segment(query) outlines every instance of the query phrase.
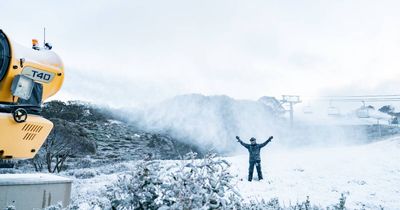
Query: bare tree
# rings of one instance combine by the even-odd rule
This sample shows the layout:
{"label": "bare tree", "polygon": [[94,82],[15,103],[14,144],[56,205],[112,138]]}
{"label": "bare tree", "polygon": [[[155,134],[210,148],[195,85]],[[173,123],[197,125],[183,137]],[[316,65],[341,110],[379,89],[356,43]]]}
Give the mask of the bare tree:
{"label": "bare tree", "polygon": [[52,119],[54,126],[53,130],[43,145],[41,149],[32,161],[31,161],[37,172],[43,170],[44,166],[47,168],[48,172],[53,173],[62,171],[65,163],[68,158],[75,154],[79,155],[82,154],[94,153],[96,148],[95,143],[90,140],[88,131],[77,124],[69,122],[65,120],[59,119]]}

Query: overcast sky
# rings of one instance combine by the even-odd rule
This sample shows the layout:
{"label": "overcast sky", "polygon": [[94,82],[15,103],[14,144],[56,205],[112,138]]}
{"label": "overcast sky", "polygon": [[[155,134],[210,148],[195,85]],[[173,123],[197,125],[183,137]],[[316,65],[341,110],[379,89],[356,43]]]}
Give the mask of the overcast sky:
{"label": "overcast sky", "polygon": [[37,1],[0,0],[0,27],[15,41],[30,47],[31,38],[42,38],[42,27],[47,27],[47,37],[64,61],[66,68],[66,82],[57,98],[68,99],[79,99],[114,105],[122,104],[131,105],[156,101],[179,94],[189,93],[216,94],[225,94],[235,98],[256,99],[264,95],[300,94],[309,96],[321,94],[398,94],[400,89],[400,17],[398,1],[352,1],[348,0],[304,1],[299,0],[287,1],[256,1],[212,0],[152,1],[93,0]]}

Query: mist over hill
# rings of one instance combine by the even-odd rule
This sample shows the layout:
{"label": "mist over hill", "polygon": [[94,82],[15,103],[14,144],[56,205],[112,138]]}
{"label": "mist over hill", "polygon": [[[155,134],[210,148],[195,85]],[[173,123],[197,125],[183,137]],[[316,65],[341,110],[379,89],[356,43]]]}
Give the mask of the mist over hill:
{"label": "mist over hill", "polygon": [[193,151],[202,154],[212,151],[221,154],[233,154],[243,149],[235,141],[235,136],[239,136],[245,141],[251,137],[256,137],[260,143],[270,136],[275,136],[272,146],[276,148],[293,148],[307,146],[322,146],[343,145],[365,143],[378,140],[382,137],[399,133],[399,128],[395,126],[379,125],[351,125],[339,124],[331,125],[327,123],[321,124],[298,121],[291,127],[284,110],[273,97],[264,97],[257,101],[247,100],[238,100],[224,95],[214,96],[206,96],[198,94],[191,94],[177,96],[154,105],[143,109],[115,109],[79,101],[51,101],[44,104],[42,115],[51,120],[56,124],[54,133],[61,128],[78,133],[77,142],[86,142],[78,147],[83,149],[73,152],[73,157],[80,158],[88,155],[101,162],[106,162],[144,159],[148,157],[159,159],[180,159],[186,152]]}
{"label": "mist over hill", "polygon": [[285,122],[273,109],[273,107],[267,106],[260,102],[247,100],[236,100],[227,96],[206,96],[198,94],[192,94],[190,95],[183,95],[172,98],[155,105],[138,113],[133,113],[134,117],[132,122],[147,130],[155,132],[167,133],[187,143],[190,143],[219,152],[224,152],[232,150],[236,144],[234,139],[237,134],[245,139],[254,136],[260,139],[265,139],[274,133],[277,124]]}
{"label": "mist over hill", "polygon": [[[80,136],[84,136],[90,144],[90,153],[78,150],[73,152],[73,157],[79,159],[88,155],[100,163],[131,160],[139,160],[147,158],[158,159],[180,159],[182,155],[190,151],[201,152],[192,144],[186,144],[176,140],[170,136],[146,131],[118,116],[118,111],[107,107],[103,107],[80,101],[70,101],[66,102],[58,101],[51,101],[44,104],[42,115],[52,121],[56,125],[53,132],[59,132],[60,127],[57,124],[64,124],[63,129],[70,130],[73,126],[82,130]],[[62,138],[58,141],[64,141]],[[81,141],[79,138],[75,141]]]}
{"label": "mist over hill", "polygon": [[236,144],[235,136],[240,136],[244,141],[254,136],[260,143],[270,136],[274,136],[276,147],[289,148],[307,146],[333,146],[365,143],[377,140],[382,137],[399,133],[399,128],[395,126],[383,125],[349,123],[358,121],[356,116],[344,117],[340,120],[336,117],[324,117],[323,121],[315,119],[314,121],[297,119],[291,127],[287,114],[278,100],[272,97],[263,97],[258,100],[238,100],[225,95],[207,96],[199,94],[188,94],[174,97],[146,108],[129,111],[123,111],[121,116],[128,121],[144,130],[168,135],[184,143],[196,145],[197,147],[222,153],[229,153],[237,151],[240,147]]}

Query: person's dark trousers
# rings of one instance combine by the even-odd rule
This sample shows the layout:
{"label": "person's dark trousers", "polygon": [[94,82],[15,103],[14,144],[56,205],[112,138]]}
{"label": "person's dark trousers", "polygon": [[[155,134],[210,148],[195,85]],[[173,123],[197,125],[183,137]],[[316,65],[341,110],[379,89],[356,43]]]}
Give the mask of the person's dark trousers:
{"label": "person's dark trousers", "polygon": [[248,181],[252,181],[253,176],[254,166],[256,166],[257,171],[259,180],[263,179],[261,168],[261,161],[259,160],[255,160],[257,161],[250,161],[249,164],[249,168]]}

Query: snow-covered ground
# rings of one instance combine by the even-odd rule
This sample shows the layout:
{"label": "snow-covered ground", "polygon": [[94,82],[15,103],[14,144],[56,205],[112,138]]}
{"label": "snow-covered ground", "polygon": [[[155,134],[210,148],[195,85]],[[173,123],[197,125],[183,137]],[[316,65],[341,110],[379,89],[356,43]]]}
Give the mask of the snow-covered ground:
{"label": "snow-covered ground", "polygon": [[232,163],[231,171],[238,176],[238,188],[246,200],[255,199],[267,199],[276,197],[285,204],[294,203],[305,200],[308,195],[312,203],[323,206],[335,203],[343,192],[347,198],[346,207],[360,209],[364,203],[367,208],[378,209],[380,205],[386,209],[400,209],[400,136],[383,141],[366,145],[346,147],[290,150],[291,151],[271,151],[266,147],[262,152],[264,180],[248,183],[247,178],[247,156],[239,156],[228,158]]}
{"label": "snow-covered ground", "polygon": [[[298,201],[305,201],[308,195],[312,204],[323,207],[337,203],[342,192],[347,197],[346,206],[351,209],[361,209],[364,204],[366,209],[378,209],[382,206],[386,209],[400,209],[400,136],[379,142],[364,145],[330,148],[296,149],[281,151],[273,151],[274,147],[265,147],[262,151],[264,180],[258,182],[257,178],[252,182],[247,182],[247,175],[248,159],[247,155],[242,155],[226,158],[231,164],[231,173],[236,175],[235,182],[245,201],[278,198],[282,205],[294,204]],[[90,208],[90,202],[101,198],[100,192],[105,190],[105,186],[117,180],[117,176],[125,171],[134,170],[134,161],[119,164],[112,167],[107,166],[99,170],[93,169],[94,177],[86,179],[75,179],[73,187],[73,199],[82,209]],[[176,161],[164,161],[163,165],[171,165]],[[75,176],[80,172],[76,171]]]}

